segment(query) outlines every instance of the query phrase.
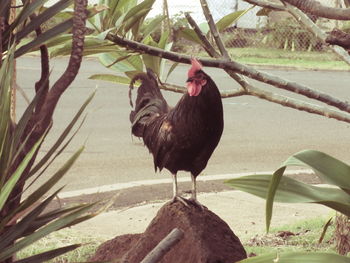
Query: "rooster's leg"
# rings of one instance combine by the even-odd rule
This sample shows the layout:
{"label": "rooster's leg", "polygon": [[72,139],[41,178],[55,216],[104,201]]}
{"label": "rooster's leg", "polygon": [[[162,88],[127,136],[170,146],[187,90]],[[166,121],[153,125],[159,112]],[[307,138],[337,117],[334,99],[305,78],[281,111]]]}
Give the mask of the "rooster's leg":
{"label": "rooster's leg", "polygon": [[191,196],[190,201],[199,207],[200,207],[203,211],[204,207],[197,199],[197,190],[196,179],[196,175],[195,177],[192,173],[191,175],[192,187],[192,198]]}
{"label": "rooster's leg", "polygon": [[188,205],[183,197],[179,196],[178,193],[177,176],[177,174],[172,174],[173,184],[173,197],[171,201],[172,202],[179,201],[185,205],[185,206],[189,206]]}

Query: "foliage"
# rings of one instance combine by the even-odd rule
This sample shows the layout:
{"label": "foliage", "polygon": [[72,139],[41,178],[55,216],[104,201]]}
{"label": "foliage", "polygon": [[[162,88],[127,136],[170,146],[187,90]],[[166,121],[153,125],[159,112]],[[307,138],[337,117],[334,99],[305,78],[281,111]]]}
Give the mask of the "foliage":
{"label": "foliage", "polygon": [[[0,26],[1,43],[0,64],[0,212],[0,262],[12,262],[16,253],[31,244],[54,231],[71,226],[94,216],[87,212],[93,204],[82,204],[69,207],[63,207],[50,211],[46,208],[57,195],[62,188],[57,189],[57,183],[68,171],[85,147],[80,147],[66,163],[46,180],[43,184],[33,189],[33,184],[68,145],[84,122],[85,117],[71,136],[70,133],[94,95],[93,93],[80,108],[62,134],[43,157],[35,162],[39,149],[48,133],[52,123],[51,118],[44,123],[39,123],[38,117],[46,95],[48,91],[48,78],[45,74],[46,66],[42,65],[42,79],[36,83],[36,94],[16,124],[12,115],[12,92],[14,85],[15,58],[26,53],[70,28],[72,24],[71,18],[44,32],[40,29],[40,25],[70,5],[73,0],[62,0],[46,9],[41,9],[46,0],[24,1],[23,7],[16,8],[16,16],[12,23],[9,19],[12,9],[10,0],[5,0],[1,2],[0,13],[0,21],[5,23]],[[79,247],[81,244],[72,244],[46,251],[17,261],[18,262],[43,262]],[[22,41],[35,30],[37,37],[28,41]],[[48,57],[42,55],[42,64]],[[29,192],[25,198],[21,197],[24,192]]]}
{"label": "foliage", "polygon": [[[65,164],[42,185],[36,189],[27,197],[20,202],[19,206],[2,215],[0,225],[0,261],[3,261],[13,255],[18,251],[31,244],[37,240],[56,230],[75,224],[83,220],[91,217],[91,215],[84,215],[92,205],[78,205],[68,208],[60,208],[53,211],[43,212],[48,205],[61,189],[49,194],[49,197],[43,198],[56,184],[75,162],[83,150],[82,146]],[[36,97],[28,107],[17,125],[13,125],[10,114],[10,90],[13,68],[13,55],[10,54],[2,63],[0,71],[0,81],[1,94],[0,107],[2,115],[0,127],[1,132],[0,141],[1,148],[0,155],[0,169],[1,173],[0,196],[0,211],[9,200],[10,195],[15,189],[16,183],[23,177],[23,173],[27,168],[29,163],[37,151],[42,142],[43,137],[37,142],[14,171],[11,170],[11,165],[22,149],[23,144],[19,139],[24,130],[28,116],[37,102]],[[37,178],[42,174],[41,171],[46,169],[54,158],[65,148],[72,137],[65,142],[68,133],[93,97],[92,95],[85,103],[61,136],[49,151],[29,172],[38,171],[32,174]],[[70,245],[30,257],[26,262],[42,262],[80,246],[78,245]],[[54,152],[58,150],[58,154]]]}
{"label": "foliage", "polygon": [[326,263],[330,262],[343,263],[348,263],[350,258],[331,253],[311,252],[287,252],[285,253],[272,253],[261,256],[253,257],[240,261],[238,263],[254,263],[277,262],[286,262],[290,263],[311,262]]}
{"label": "foliage", "polygon": [[[310,203],[318,203],[329,207],[347,216],[350,216],[350,166],[345,163],[319,151],[306,150],[295,154],[287,159],[272,175],[255,175],[247,176],[227,181],[228,184],[235,188],[255,195],[266,199],[266,226],[268,231],[270,226],[274,201],[282,202],[297,203],[303,202]],[[283,177],[285,171],[288,166],[305,166],[311,168],[315,173],[325,183],[332,185],[332,187],[322,187],[309,185],[287,177]],[[300,257],[306,261],[312,259],[303,258],[303,254],[293,254],[285,256],[296,261]],[[318,255],[316,254],[309,257],[319,258],[320,262],[327,262],[320,259],[325,260],[331,255]],[[349,257],[334,258],[335,262],[349,261]],[[245,261],[248,262],[267,262],[267,257],[261,257],[261,261]]]}

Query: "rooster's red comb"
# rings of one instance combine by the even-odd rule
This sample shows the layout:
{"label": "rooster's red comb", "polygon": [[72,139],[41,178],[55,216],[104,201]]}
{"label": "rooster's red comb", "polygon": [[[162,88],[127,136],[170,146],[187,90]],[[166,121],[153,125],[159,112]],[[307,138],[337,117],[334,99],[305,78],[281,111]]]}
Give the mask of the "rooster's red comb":
{"label": "rooster's red comb", "polygon": [[202,69],[202,65],[201,64],[197,59],[193,58],[191,58],[191,65],[192,65],[188,72],[188,76],[189,78],[194,76],[196,72]]}

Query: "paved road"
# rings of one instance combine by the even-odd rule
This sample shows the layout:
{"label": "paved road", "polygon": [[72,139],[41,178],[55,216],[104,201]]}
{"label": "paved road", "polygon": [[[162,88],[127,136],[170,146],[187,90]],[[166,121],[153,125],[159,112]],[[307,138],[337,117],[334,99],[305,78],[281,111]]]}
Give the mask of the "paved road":
{"label": "paved road", "polygon": [[[169,174],[165,171],[162,175],[154,173],[151,156],[139,140],[131,137],[128,116],[130,111],[127,94],[128,90],[126,86],[88,80],[89,76],[96,73],[103,73],[107,71],[96,60],[90,59],[84,61],[79,75],[70,88],[63,96],[54,115],[54,126],[48,139],[42,149],[42,153],[48,150],[50,144],[60,133],[68,122],[73,114],[94,89],[98,86],[97,93],[88,110],[88,117],[83,127],[72,143],[51,169],[46,172],[51,173],[81,145],[86,143],[86,149],[77,163],[63,180],[61,184],[68,184],[64,190],[72,190],[138,180],[163,178]],[[350,140],[349,124],[344,123],[318,116],[308,114],[267,102],[254,97],[243,96],[224,100],[225,122],[224,134],[218,147],[204,172],[207,175],[274,170],[291,154],[306,148],[324,151],[350,163],[350,156],[349,152]],[[345,100],[350,100],[350,73],[344,72],[305,71],[281,70],[265,70],[268,72],[290,80],[300,82],[309,86],[329,93]],[[29,96],[32,96],[33,83],[39,78],[39,58],[24,57],[18,61],[18,80],[19,84]],[[222,90],[228,90],[238,86],[225,73],[215,69],[206,69]],[[51,84],[56,79],[66,66],[66,59],[55,59],[52,64]],[[187,66],[179,66],[169,79],[173,82],[179,84],[184,84]],[[172,106],[177,101],[180,95],[168,92],[164,94]],[[18,99],[18,114],[22,111],[25,104],[23,99],[19,94]],[[260,88],[265,85],[259,83]]]}

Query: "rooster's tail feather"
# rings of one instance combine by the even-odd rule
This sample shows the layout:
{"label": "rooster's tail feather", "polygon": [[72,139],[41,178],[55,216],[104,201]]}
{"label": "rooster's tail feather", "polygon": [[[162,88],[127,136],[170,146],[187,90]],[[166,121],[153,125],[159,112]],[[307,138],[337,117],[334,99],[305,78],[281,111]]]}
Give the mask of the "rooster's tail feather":
{"label": "rooster's tail feather", "polygon": [[157,80],[154,73],[148,68],[147,74],[143,73],[138,74],[131,80],[129,92],[129,98],[130,104],[133,108],[132,95],[132,90],[136,81],[139,80],[141,81],[141,85],[137,88],[137,98],[136,98],[134,110],[131,111],[130,116],[130,121],[132,124],[132,133],[138,137],[142,137],[144,129],[149,121],[152,117],[161,115],[163,113],[167,112],[169,108],[159,88]]}

